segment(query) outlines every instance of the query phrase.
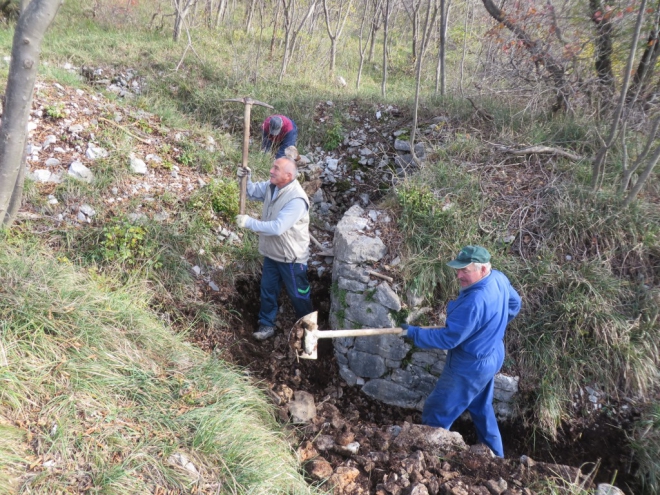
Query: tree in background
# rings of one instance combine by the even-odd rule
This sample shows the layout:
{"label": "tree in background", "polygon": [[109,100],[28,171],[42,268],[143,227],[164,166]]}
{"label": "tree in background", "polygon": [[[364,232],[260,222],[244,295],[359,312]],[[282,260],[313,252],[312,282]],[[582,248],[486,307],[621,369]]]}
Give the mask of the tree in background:
{"label": "tree in background", "polygon": [[31,0],[20,14],[14,34],[9,72],[5,95],[5,101],[0,129],[0,220],[5,227],[13,223],[21,203],[25,173],[25,167],[27,132],[27,124],[31,107],[42,41],[46,31],[55,17],[64,0]]}

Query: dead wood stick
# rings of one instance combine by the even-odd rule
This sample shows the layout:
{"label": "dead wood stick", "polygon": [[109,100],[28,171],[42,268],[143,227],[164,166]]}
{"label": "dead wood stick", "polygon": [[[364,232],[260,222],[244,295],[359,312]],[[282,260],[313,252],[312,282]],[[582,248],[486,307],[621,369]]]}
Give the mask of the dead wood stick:
{"label": "dead wood stick", "polygon": [[471,98],[467,97],[465,98],[471,103],[475,110],[478,115],[482,118],[487,121],[492,122],[494,121],[494,117],[490,114],[477,106]]}
{"label": "dead wood stick", "polygon": [[1,341],[0,344],[0,367],[8,366],[8,362],[6,352],[2,343]]}
{"label": "dead wood stick", "polygon": [[132,137],[138,140],[143,143],[148,145],[152,144],[150,140],[144,139],[137,136],[129,131],[124,127],[112,121],[102,117],[99,117],[99,120],[102,121],[109,123],[123,131]]}
{"label": "dead wood stick", "polygon": [[576,161],[583,160],[582,156],[574,154],[559,148],[544,146],[533,146],[517,150],[503,146],[497,146],[503,151],[507,153],[519,156],[521,155],[534,154],[556,154],[570,159]]}
{"label": "dead wood stick", "polygon": [[367,270],[366,273],[375,277],[380,278],[389,282],[392,283],[394,279],[393,278],[386,275],[381,274],[377,272],[369,270]]}

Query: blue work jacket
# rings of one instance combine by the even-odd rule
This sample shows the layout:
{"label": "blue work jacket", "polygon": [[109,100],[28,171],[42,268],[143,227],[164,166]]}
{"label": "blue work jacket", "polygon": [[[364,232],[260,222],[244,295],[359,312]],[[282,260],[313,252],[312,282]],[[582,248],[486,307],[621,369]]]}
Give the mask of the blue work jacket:
{"label": "blue work jacket", "polygon": [[461,290],[457,299],[448,303],[445,328],[422,329],[410,326],[407,335],[419,348],[435,348],[451,350],[454,357],[464,360],[479,360],[487,357],[501,347],[507,324],[519,313],[521,306],[521,298],[504,274],[492,269],[490,274],[481,280]]}

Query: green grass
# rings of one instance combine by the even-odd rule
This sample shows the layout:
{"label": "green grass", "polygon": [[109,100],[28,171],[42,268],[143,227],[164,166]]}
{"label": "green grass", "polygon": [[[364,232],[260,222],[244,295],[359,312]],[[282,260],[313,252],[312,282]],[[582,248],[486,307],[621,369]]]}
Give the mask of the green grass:
{"label": "green grass", "polygon": [[636,474],[644,493],[654,495],[660,493],[660,405],[656,403],[646,408],[641,417],[636,423],[634,427],[631,439],[631,444],[635,457],[636,462],[638,466]]}
{"label": "green grass", "polygon": [[[4,282],[0,308],[2,347],[7,365],[0,368],[2,407],[0,445],[0,486],[5,494],[17,488],[17,480],[32,471],[31,490],[42,493],[68,492],[82,483],[105,493],[144,493],[159,488],[187,491],[195,486],[218,483],[218,493],[309,493],[287,444],[278,430],[268,401],[239,370],[201,352],[160,324],[148,308],[150,292],[138,283],[119,284],[85,273],[69,263],[59,262],[46,252],[3,249],[0,255],[0,270]],[[171,463],[172,454],[184,454],[196,467],[200,478]],[[52,461],[54,469],[45,468]]]}

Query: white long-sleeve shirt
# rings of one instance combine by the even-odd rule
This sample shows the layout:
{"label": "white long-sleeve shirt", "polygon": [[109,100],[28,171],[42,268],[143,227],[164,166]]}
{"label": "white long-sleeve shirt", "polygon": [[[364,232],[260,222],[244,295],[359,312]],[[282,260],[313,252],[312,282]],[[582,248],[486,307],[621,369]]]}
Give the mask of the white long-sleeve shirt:
{"label": "white long-sleeve shirt", "polygon": [[[292,227],[303,216],[307,209],[307,205],[302,198],[297,198],[290,201],[281,209],[275,220],[271,221],[262,221],[249,217],[246,223],[246,227],[257,233],[265,235],[279,236]],[[270,181],[254,182],[248,177],[247,186],[247,194],[249,199],[263,202],[265,198],[267,189],[271,185]],[[280,188],[275,187],[273,194],[273,199],[277,197]]]}

